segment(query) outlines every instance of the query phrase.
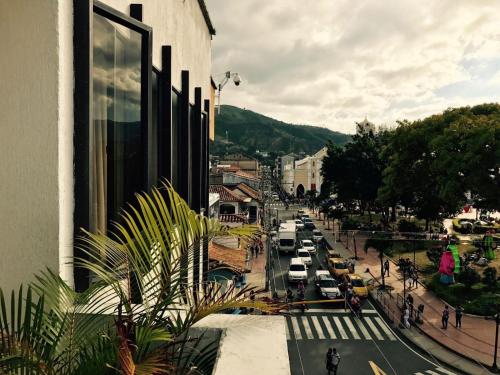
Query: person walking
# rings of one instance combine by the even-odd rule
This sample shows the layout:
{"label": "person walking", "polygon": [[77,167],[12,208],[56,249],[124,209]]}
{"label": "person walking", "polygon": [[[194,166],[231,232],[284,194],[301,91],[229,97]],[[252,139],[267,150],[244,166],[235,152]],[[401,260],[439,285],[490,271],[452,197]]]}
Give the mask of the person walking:
{"label": "person walking", "polygon": [[340,361],[340,356],[336,349],[337,348],[330,348],[327,353],[326,356],[326,368],[328,372],[328,375],[337,375],[337,372]]}
{"label": "person walking", "polygon": [[456,324],[456,328],[461,328],[461,321],[463,313],[463,309],[461,305],[459,304],[458,304],[455,310]]}
{"label": "person walking", "polygon": [[409,313],[409,317],[412,317],[413,315],[414,304],[414,300],[411,294],[408,294],[407,298],[407,302]]}
{"label": "person walking", "polygon": [[449,316],[449,309],[447,305],[445,305],[445,307],[442,313],[442,329],[447,329]]}
{"label": "person walking", "polygon": [[384,277],[386,277],[385,275],[387,272],[387,277],[391,276],[390,275],[390,264],[388,259],[386,259],[384,263]]}
{"label": "person walking", "polygon": [[416,266],[413,271],[413,273],[411,277],[412,282],[412,286],[415,286],[413,287],[418,288],[418,277],[419,279],[417,268],[416,270]]}

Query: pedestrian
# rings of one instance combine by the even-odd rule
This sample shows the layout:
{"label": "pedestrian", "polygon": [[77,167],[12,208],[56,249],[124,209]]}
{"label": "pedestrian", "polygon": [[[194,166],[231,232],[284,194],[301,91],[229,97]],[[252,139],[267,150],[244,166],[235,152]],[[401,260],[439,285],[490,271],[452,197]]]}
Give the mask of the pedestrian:
{"label": "pedestrian", "polygon": [[387,277],[391,276],[390,275],[389,268],[390,268],[390,264],[388,259],[386,259],[384,263],[384,277],[387,272]]}
{"label": "pedestrian", "polygon": [[333,349],[331,348],[329,348],[326,355],[326,370],[328,371],[328,375],[330,375],[333,370]]}
{"label": "pedestrian", "polygon": [[404,327],[407,329],[410,329],[411,326],[409,321],[410,315],[409,308],[405,308],[407,309],[404,309],[403,320]]}
{"label": "pedestrian", "polygon": [[442,313],[442,329],[447,329],[448,322],[449,316],[449,309],[447,305],[445,305],[445,307]]}
{"label": "pedestrian", "polygon": [[414,300],[411,294],[408,294],[407,299],[407,303],[409,311],[409,316],[413,316],[413,308]]}
{"label": "pedestrian", "polygon": [[418,288],[418,272],[415,266],[411,279],[412,281],[412,286],[415,286],[413,287]]}
{"label": "pedestrian", "polygon": [[254,258],[256,259],[258,258],[259,248],[258,250],[258,245],[254,242],[253,246]]}
{"label": "pedestrian", "polygon": [[456,328],[461,328],[461,321],[463,313],[463,309],[461,305],[459,304],[458,304],[455,310],[456,320]]}

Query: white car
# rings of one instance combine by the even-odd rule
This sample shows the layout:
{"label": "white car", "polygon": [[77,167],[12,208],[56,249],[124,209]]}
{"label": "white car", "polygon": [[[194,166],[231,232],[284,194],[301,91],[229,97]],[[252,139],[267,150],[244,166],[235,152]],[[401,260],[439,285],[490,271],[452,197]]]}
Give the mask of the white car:
{"label": "white car", "polygon": [[301,258],[291,258],[288,273],[288,281],[292,283],[293,282],[298,282],[303,281],[301,282],[307,283],[307,270],[306,266],[302,260]]}
{"label": "white car", "polygon": [[318,292],[322,298],[331,299],[335,299],[341,295],[337,282],[333,278],[327,270],[317,270],[316,272],[314,281]]}
{"label": "white car", "polygon": [[297,251],[296,256],[299,258],[301,258],[306,266],[311,266],[312,264],[312,259],[310,253],[306,249],[300,248]]}
{"label": "white car", "polygon": [[323,240],[323,236],[321,231],[317,229],[314,229],[312,232],[312,240],[317,243],[321,242]]}
{"label": "white car", "polygon": [[298,219],[293,220],[295,221],[297,231],[298,230],[303,230],[304,228],[304,223],[300,220]]}
{"label": "white car", "polygon": [[314,254],[316,254],[316,248],[314,244],[311,240],[305,239],[307,240],[301,240],[300,242],[301,248],[302,248],[306,249],[309,253]]}

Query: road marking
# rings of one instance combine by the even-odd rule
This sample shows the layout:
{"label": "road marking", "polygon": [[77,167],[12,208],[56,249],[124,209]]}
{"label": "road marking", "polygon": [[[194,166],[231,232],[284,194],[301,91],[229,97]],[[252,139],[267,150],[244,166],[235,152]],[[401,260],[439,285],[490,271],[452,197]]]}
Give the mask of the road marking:
{"label": "road marking", "polygon": [[297,340],[301,340],[302,338],[302,336],[299,325],[298,326],[298,321],[296,317],[292,317],[291,320],[294,332],[295,339]]}
{"label": "road marking", "polygon": [[361,339],[352,322],[351,321],[350,317],[344,316],[343,319],[350,331],[355,340],[357,340]]}
{"label": "road marking", "polygon": [[331,339],[336,339],[336,336],[332,326],[330,322],[326,316],[321,316],[321,318],[326,328]]}
{"label": "road marking", "polygon": [[313,323],[315,329],[318,335],[319,339],[324,339],[326,338],[324,334],[323,330],[320,324],[317,316],[312,316],[311,319]]}
{"label": "road marking", "polygon": [[456,375],[456,374],[441,367],[438,367],[435,369],[445,374],[450,375]]}
{"label": "road marking", "polygon": [[424,372],[430,375],[441,375],[431,370],[427,370]]}
{"label": "road marking", "polygon": [[367,323],[373,333],[374,333],[378,340],[383,340],[383,337],[371,319],[372,318],[366,317],[364,317],[364,319]]}
{"label": "road marking", "polygon": [[375,375],[387,375],[384,371],[377,366],[374,362],[370,361],[369,362],[370,366],[372,370]]}
{"label": "road marking", "polygon": [[286,330],[286,338],[287,340],[291,340],[291,336],[290,331],[291,330],[290,325],[288,319],[285,318],[285,323],[286,327],[285,332]]}
{"label": "road marking", "polygon": [[339,318],[335,316],[334,315],[333,319],[335,323],[335,324],[339,331],[341,336],[343,339],[347,339],[349,338],[344,329],[341,323]]}
{"label": "road marking", "polygon": [[391,341],[396,341],[396,339],[387,325],[381,318],[377,316],[377,317],[374,318],[375,320],[378,324],[380,326]]}
{"label": "road marking", "polygon": [[362,322],[363,321],[358,320],[354,320],[355,323],[361,331],[362,335],[368,340],[371,340],[372,338],[365,326]]}
{"label": "road marking", "polygon": [[[349,311],[347,310],[342,308],[339,308],[335,309],[309,309],[308,308],[307,313],[345,313]],[[372,313],[377,314],[377,311],[372,309],[368,309],[370,310],[363,310],[362,313],[364,314],[368,313]]]}
{"label": "road marking", "polygon": [[304,328],[307,338],[308,339],[314,339],[314,335],[313,335],[309,321],[308,321],[307,317],[303,316],[304,317],[301,317],[302,324]]}

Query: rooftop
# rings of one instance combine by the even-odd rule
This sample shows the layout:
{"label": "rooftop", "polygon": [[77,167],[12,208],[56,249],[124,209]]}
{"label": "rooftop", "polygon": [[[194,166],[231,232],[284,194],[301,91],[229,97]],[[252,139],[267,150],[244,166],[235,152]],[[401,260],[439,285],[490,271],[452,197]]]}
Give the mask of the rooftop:
{"label": "rooftop", "polygon": [[212,241],[209,244],[209,259],[229,266],[236,269],[239,272],[243,272],[247,271],[247,264],[246,259],[247,255],[247,251],[243,249],[237,248],[239,249],[230,248],[216,243]]}

